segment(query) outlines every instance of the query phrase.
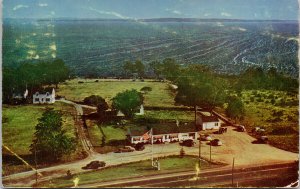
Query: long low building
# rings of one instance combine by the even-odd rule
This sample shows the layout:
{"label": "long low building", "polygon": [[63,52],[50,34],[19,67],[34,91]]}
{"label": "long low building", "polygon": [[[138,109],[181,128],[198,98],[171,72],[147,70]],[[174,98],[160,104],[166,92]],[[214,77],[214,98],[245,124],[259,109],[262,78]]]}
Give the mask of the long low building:
{"label": "long low building", "polygon": [[129,139],[132,144],[143,143],[151,143],[151,139],[153,136],[153,143],[154,143],[176,142],[191,139],[196,141],[198,137],[198,133],[196,128],[193,124],[189,123],[183,124],[178,124],[178,127],[176,123],[169,124],[171,123],[168,124],[158,124],[152,127],[152,136],[151,133],[151,128],[149,127],[135,127],[128,130],[128,135],[127,135]]}

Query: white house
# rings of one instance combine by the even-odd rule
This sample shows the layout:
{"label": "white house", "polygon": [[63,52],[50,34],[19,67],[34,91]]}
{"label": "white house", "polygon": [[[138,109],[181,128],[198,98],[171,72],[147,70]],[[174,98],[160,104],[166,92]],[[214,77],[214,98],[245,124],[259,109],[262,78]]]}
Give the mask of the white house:
{"label": "white house", "polygon": [[213,115],[208,116],[200,113],[198,113],[197,116],[197,120],[196,124],[201,127],[199,128],[202,130],[204,130],[219,129],[221,125],[221,121],[219,120],[217,116]]}
{"label": "white house", "polygon": [[33,94],[33,104],[39,104],[50,103],[54,103],[55,101],[55,91],[53,87],[52,91],[48,89],[44,90],[46,91],[41,92],[37,92]]}
{"label": "white house", "polygon": [[[195,141],[196,139],[197,141],[198,134],[197,130],[193,124],[189,125],[184,125],[176,126],[174,123],[173,125],[169,125],[155,126],[152,128],[153,136],[153,143],[177,142],[186,140],[190,139]],[[147,130],[146,128],[139,129],[135,128],[136,129],[130,129],[127,136],[129,137],[130,141],[132,144],[143,143],[151,143],[151,130]]]}

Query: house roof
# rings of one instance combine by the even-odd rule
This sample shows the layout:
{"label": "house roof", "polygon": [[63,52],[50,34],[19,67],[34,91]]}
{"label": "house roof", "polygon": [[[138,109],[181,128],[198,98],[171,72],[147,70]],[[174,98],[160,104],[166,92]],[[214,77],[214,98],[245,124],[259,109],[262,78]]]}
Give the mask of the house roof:
{"label": "house roof", "polygon": [[205,122],[218,122],[219,120],[217,116],[202,116],[202,121]]}
{"label": "house roof", "polygon": [[176,126],[176,123],[170,122],[172,123],[161,123],[145,126],[136,126],[132,127],[128,130],[128,134],[132,136],[141,136],[147,132],[152,128],[153,130],[153,134],[156,135],[163,134],[180,133],[193,132],[197,132],[197,130],[194,124],[195,123],[188,123],[186,124],[182,123],[178,125],[180,126]]}
{"label": "house roof", "polygon": [[48,91],[49,95],[50,93],[51,95],[54,88],[53,88],[47,87],[49,88],[40,89],[36,91],[35,91],[34,95],[37,91],[39,94],[46,94]]}
{"label": "house roof", "polygon": [[201,112],[197,112],[197,116],[201,117],[203,123],[204,122],[219,122],[219,120],[217,116],[213,115],[209,115],[209,116],[206,114]]}

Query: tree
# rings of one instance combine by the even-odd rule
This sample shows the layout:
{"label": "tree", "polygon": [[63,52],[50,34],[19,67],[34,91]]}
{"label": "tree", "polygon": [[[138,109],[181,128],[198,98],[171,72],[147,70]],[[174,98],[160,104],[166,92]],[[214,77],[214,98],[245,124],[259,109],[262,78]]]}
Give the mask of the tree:
{"label": "tree", "polygon": [[145,73],[145,67],[143,63],[139,60],[136,60],[135,63],[134,67],[135,66],[136,73],[137,72],[140,77],[144,77]]}
{"label": "tree", "polygon": [[184,70],[180,76],[180,80],[177,81],[178,89],[177,94],[175,98],[175,102],[188,106],[195,106],[193,107],[199,106],[207,109],[211,112],[216,106],[223,105],[226,95],[225,91],[226,87],[226,82],[222,79],[213,74],[207,70],[203,70],[203,72],[199,72],[199,70],[192,70],[188,69]]}
{"label": "tree", "polygon": [[157,79],[160,78],[160,77],[162,73],[163,69],[162,65],[159,61],[155,60],[156,61],[152,61],[149,65],[150,69],[152,70],[155,75]]}
{"label": "tree", "polygon": [[123,68],[126,74],[126,77],[129,73],[132,74],[135,72],[134,64],[133,63],[129,61],[125,61],[124,66],[123,64]]}
{"label": "tree", "polygon": [[171,80],[174,81],[175,81],[178,76],[180,73],[180,68],[179,64],[176,63],[175,59],[169,58],[167,58],[163,60],[162,67],[162,72],[166,78]]}
{"label": "tree", "polygon": [[112,105],[113,109],[119,110],[124,113],[125,116],[129,118],[133,117],[134,113],[143,102],[143,97],[141,93],[134,89],[130,90],[127,90],[123,92],[117,94],[112,100]]}
{"label": "tree", "polygon": [[227,116],[232,117],[230,118],[238,119],[238,120],[242,119],[245,113],[245,110],[244,105],[242,101],[239,97],[235,96],[230,96],[228,99],[228,105],[226,109],[226,112]]}
{"label": "tree", "polygon": [[36,153],[39,156],[44,158],[38,158],[40,159],[52,161],[57,161],[64,155],[68,155],[75,150],[76,144],[76,139],[66,136],[66,131],[62,129],[62,114],[58,111],[51,109],[47,109],[43,114],[41,118],[38,119],[39,123],[35,126],[35,130],[33,142],[30,147],[30,151],[34,154]]}
{"label": "tree", "polygon": [[100,97],[102,96],[95,95],[91,95],[91,96],[84,98],[83,102],[86,104],[95,106],[97,107],[97,111],[98,113],[102,113],[106,111],[108,109],[108,105],[104,98]]}

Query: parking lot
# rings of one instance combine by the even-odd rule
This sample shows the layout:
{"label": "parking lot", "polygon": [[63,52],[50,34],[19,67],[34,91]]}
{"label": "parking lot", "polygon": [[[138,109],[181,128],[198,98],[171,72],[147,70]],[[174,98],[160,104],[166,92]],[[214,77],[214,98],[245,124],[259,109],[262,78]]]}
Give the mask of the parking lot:
{"label": "parking lot", "polygon": [[[223,144],[222,146],[211,146],[211,155],[212,161],[220,162],[228,164],[232,164],[233,156],[235,159],[235,165],[248,165],[267,164],[284,162],[298,160],[298,154],[278,149],[267,144],[253,144],[252,142],[256,140],[256,139],[250,136],[245,132],[240,132],[236,131],[234,127],[228,127],[227,132],[222,134],[213,134],[214,131],[201,131],[201,134],[209,134],[214,139],[220,139]],[[142,160],[151,158],[151,145],[146,145],[144,151],[139,151],[123,153],[118,154],[114,153],[103,154],[103,159],[109,164],[116,164],[117,161],[128,162]],[[179,154],[181,147],[178,143],[173,143],[171,144],[153,144],[153,150],[154,158],[159,157],[170,155]],[[210,159],[210,147],[209,142],[205,141],[201,141],[201,156],[206,159]],[[197,141],[194,147],[183,147],[187,155],[198,155],[199,151],[199,144]]]}

